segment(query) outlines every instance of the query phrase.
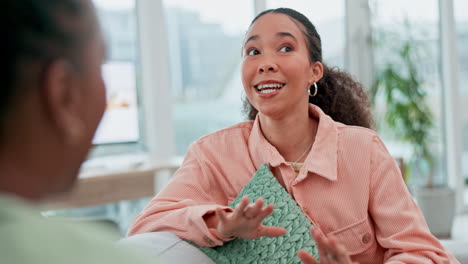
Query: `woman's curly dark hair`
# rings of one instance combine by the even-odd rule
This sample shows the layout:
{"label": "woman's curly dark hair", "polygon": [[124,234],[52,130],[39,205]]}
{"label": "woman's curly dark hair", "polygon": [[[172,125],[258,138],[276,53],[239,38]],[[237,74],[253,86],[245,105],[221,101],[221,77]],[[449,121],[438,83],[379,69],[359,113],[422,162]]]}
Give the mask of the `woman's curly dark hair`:
{"label": "woman's curly dark hair", "polygon": [[[290,17],[301,25],[299,27],[304,34],[309,53],[309,59],[313,62],[321,62],[324,68],[323,78],[317,82],[318,90],[317,96],[309,97],[309,102],[319,107],[335,121],[348,125],[360,126],[373,129],[374,123],[368,96],[361,83],[357,82],[351,75],[336,68],[331,68],[323,64],[322,59],[322,50],[320,37],[315,27],[308,18],[293,9],[285,8],[278,8],[264,11],[255,17],[250,26],[259,18],[268,13],[277,13],[284,14]],[[254,120],[258,112],[251,104],[246,97],[244,100],[244,110],[249,120]]]}

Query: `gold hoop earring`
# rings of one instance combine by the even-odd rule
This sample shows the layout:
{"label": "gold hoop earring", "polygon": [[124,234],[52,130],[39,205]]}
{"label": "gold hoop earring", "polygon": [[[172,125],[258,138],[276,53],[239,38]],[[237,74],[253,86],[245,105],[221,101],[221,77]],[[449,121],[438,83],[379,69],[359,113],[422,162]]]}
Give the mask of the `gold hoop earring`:
{"label": "gold hoop earring", "polygon": [[313,85],[314,87],[314,92],[312,95],[311,90],[312,85],[308,87],[309,96],[312,97],[316,96],[318,91],[317,83],[315,81]]}

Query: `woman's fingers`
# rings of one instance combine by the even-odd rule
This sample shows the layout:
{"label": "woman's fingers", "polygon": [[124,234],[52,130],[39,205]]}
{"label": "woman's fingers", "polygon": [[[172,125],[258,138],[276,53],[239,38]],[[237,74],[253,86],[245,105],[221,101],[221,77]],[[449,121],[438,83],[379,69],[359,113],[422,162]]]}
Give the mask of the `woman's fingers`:
{"label": "woman's fingers", "polygon": [[333,237],[327,238],[316,229],[312,228],[311,232],[316,242],[318,249],[319,249],[320,263],[333,263],[350,264],[352,263],[351,259],[344,246],[340,244],[338,244],[337,239]]}
{"label": "woman's fingers", "polygon": [[264,200],[263,198],[259,198],[255,203],[253,203],[246,205],[242,204],[242,206],[239,206],[239,210],[243,208],[244,208],[244,211],[242,216],[248,219],[255,219],[259,217],[263,219],[267,216],[271,214],[273,209],[272,205],[268,206],[265,208],[263,208],[264,204]]}
{"label": "woman's fingers", "polygon": [[263,198],[261,198],[257,199],[257,200],[253,206],[253,209],[254,217],[258,215],[262,210],[264,205],[264,201]]}
{"label": "woman's fingers", "polygon": [[227,234],[248,239],[258,238],[263,236],[270,237],[277,237],[286,234],[286,229],[279,227],[266,226],[262,225],[263,220],[269,215],[273,213],[274,208],[273,203],[264,208],[264,201],[261,197],[254,203],[249,204],[249,197],[243,197],[232,213],[219,208],[215,210],[218,217],[218,219],[222,225],[218,225],[220,234]]}
{"label": "woman's fingers", "polygon": [[261,226],[265,218],[273,213],[274,207],[274,206],[275,205],[271,204],[261,210],[254,218],[252,218],[254,224],[260,226]]}
{"label": "woman's fingers", "polygon": [[246,196],[244,196],[234,210],[233,216],[235,219],[239,219],[240,217],[244,217],[244,212],[249,203],[249,198]]}
{"label": "woman's fingers", "polygon": [[273,213],[274,209],[274,205],[273,204],[269,204],[267,207],[263,208],[264,209],[260,212],[259,217],[261,217],[263,219],[267,217],[268,216]]}
{"label": "woman's fingers", "polygon": [[352,263],[351,260],[351,259],[344,246],[338,243],[334,237],[330,237],[329,239],[331,251],[332,249],[334,253],[337,257],[338,263]]}
{"label": "woman's fingers", "polygon": [[311,229],[311,233],[316,242],[317,247],[319,251],[319,256],[322,264],[323,263],[327,263],[326,260],[328,259],[326,246],[325,243],[325,239],[324,237],[319,231],[312,227]]}
{"label": "woman's fingers", "polygon": [[269,237],[276,237],[284,235],[286,233],[286,229],[282,227],[270,226],[266,226],[262,225],[257,229],[257,233],[256,237],[264,237],[262,236]]}
{"label": "woman's fingers", "polygon": [[298,252],[298,256],[303,263],[306,264],[318,264],[318,263],[314,258],[313,256],[312,256],[307,252],[303,250],[299,250]]}
{"label": "woman's fingers", "polygon": [[264,203],[263,199],[260,198],[256,203],[246,208],[245,217],[249,219],[256,219],[260,218],[262,220],[267,216],[271,214],[273,211],[274,206],[271,204],[264,208],[263,209]]}
{"label": "woman's fingers", "polygon": [[219,220],[224,222],[228,221],[228,218],[226,213],[225,210],[224,210],[220,208],[216,208],[216,213]]}
{"label": "woman's fingers", "polygon": [[264,203],[264,199],[260,198],[254,203],[252,203],[245,208],[244,211],[244,217],[246,217],[248,219],[256,218],[261,211]]}

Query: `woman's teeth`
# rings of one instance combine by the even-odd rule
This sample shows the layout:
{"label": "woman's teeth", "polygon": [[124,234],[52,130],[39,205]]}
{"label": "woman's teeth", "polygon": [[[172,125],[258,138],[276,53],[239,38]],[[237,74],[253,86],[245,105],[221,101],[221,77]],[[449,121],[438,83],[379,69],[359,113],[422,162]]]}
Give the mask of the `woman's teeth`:
{"label": "woman's teeth", "polygon": [[257,86],[256,88],[259,92],[264,93],[268,93],[276,91],[277,89],[281,89],[284,85],[285,84],[275,83],[270,83],[268,84],[262,84]]}
{"label": "woman's teeth", "polygon": [[279,89],[263,89],[265,90],[261,90],[258,92],[263,93],[269,93],[277,91]]}

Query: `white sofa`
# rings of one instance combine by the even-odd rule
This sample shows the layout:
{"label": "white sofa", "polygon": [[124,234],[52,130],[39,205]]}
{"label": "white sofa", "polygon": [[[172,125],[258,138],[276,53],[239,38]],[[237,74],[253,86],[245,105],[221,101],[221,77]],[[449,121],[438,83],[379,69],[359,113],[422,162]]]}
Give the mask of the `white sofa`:
{"label": "white sofa", "polygon": [[441,240],[441,242],[447,250],[453,254],[461,264],[468,264],[468,241],[462,240]]}
{"label": "white sofa", "polygon": [[[145,251],[164,263],[174,263],[197,264],[214,264],[214,262],[203,253],[193,246],[169,232],[158,232],[156,233],[151,233],[141,234],[125,238],[119,241],[121,245]],[[468,264],[468,241],[441,240],[441,242],[448,250],[454,254],[461,264]]]}
{"label": "white sofa", "polygon": [[162,263],[173,263],[196,264],[215,264],[209,257],[190,244],[171,233],[167,232],[158,232],[154,233],[150,233],[140,234],[125,238],[119,241],[119,244],[138,250],[144,250],[147,255],[153,256]]}

